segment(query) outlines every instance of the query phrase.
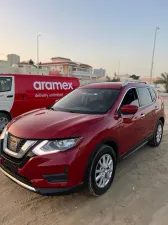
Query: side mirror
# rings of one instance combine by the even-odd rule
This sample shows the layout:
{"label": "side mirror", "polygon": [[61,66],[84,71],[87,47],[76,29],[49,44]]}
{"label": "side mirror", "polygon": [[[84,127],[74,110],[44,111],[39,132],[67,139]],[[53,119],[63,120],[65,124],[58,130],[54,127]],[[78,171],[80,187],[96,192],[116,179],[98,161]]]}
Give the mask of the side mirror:
{"label": "side mirror", "polygon": [[138,111],[138,107],[135,105],[124,105],[121,109],[121,113],[124,114],[134,114]]}

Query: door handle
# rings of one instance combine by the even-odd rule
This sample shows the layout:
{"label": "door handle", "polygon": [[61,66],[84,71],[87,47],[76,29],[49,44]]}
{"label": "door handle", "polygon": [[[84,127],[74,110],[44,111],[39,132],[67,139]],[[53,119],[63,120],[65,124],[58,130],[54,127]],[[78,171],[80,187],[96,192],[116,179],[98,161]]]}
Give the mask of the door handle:
{"label": "door handle", "polygon": [[145,116],[145,114],[141,114],[140,118],[143,119]]}
{"label": "door handle", "polygon": [[7,98],[12,98],[14,96],[12,95],[8,95]]}
{"label": "door handle", "polygon": [[158,110],[160,108],[157,106],[155,106],[155,110]]}

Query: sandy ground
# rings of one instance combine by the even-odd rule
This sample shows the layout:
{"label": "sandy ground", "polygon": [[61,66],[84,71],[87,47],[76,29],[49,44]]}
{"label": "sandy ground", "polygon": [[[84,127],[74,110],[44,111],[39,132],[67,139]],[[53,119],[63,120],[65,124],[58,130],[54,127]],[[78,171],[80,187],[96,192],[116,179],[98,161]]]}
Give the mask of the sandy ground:
{"label": "sandy ground", "polygon": [[72,195],[64,196],[44,197],[30,192],[26,190],[9,180],[4,175],[0,174],[0,224],[5,225],[77,225],[81,224],[92,225],[98,225],[96,224],[106,225],[167,225],[168,201],[168,150],[168,125],[166,125],[163,140],[161,144],[158,148],[153,148],[146,146],[119,163],[114,182],[110,190],[104,195],[98,198],[91,197],[84,191]]}

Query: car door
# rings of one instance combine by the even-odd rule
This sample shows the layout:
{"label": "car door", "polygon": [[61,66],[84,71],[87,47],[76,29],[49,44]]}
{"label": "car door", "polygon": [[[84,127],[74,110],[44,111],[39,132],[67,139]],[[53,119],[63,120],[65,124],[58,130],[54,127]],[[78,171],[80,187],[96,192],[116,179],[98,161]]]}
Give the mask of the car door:
{"label": "car door", "polygon": [[12,76],[0,76],[0,110],[1,110],[5,111],[10,112],[11,109],[13,105],[14,101],[14,77]]}
{"label": "car door", "polygon": [[138,87],[137,90],[140,102],[140,110],[139,108],[141,119],[141,123],[143,126],[143,139],[145,139],[149,137],[153,132],[153,126],[154,124],[153,117],[154,119],[153,114],[154,107],[151,95],[149,91],[148,87]]}
{"label": "car door", "polygon": [[148,88],[149,91],[151,95],[153,105],[152,103],[152,110],[151,108],[152,112],[152,134],[153,134],[158,118],[160,113],[161,107],[161,99],[160,101],[158,100],[156,91],[152,88]]}
{"label": "car door", "polygon": [[[126,93],[120,105],[118,113],[120,114],[119,123],[120,121],[120,138],[121,142],[120,147],[121,154],[123,154],[127,152],[140,143],[143,139],[143,126],[141,116],[141,112],[137,92],[135,88],[130,88]],[[121,107],[125,105],[130,105],[128,104],[138,106],[138,111],[134,114],[128,114],[126,115],[121,113],[120,111]]]}

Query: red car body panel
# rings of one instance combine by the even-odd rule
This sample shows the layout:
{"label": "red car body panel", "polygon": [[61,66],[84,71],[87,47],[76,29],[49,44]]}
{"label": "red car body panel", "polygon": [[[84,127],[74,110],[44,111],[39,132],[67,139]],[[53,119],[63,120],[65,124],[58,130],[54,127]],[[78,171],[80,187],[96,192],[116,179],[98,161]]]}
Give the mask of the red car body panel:
{"label": "red car body panel", "polygon": [[[73,133],[90,123],[93,123],[102,118],[102,116],[98,115],[88,115],[72,113],[64,112],[57,112],[50,110],[43,109],[22,117],[17,120],[17,118],[11,123],[15,126],[9,126],[8,132],[12,134],[15,134],[15,136],[24,138],[29,139],[43,139],[64,138],[70,137],[74,134]],[[23,125],[24,123],[24,127],[23,129]],[[37,129],[38,126],[38,131]]]}
{"label": "red car body panel", "polygon": [[[142,107],[133,115],[120,115],[117,111],[124,96],[128,89],[132,87],[140,87],[145,85],[143,84],[129,84],[124,87],[123,88],[121,83],[106,83],[104,84],[92,84],[85,87],[86,88],[107,88],[120,89],[121,91],[111,110],[105,114],[97,115],[83,114],[53,111],[45,109],[36,110],[14,119],[8,126],[8,132],[17,137],[25,138],[31,140],[37,139],[38,140],[61,139],[65,138],[82,137],[83,138],[79,145],[76,147],[64,152],[51,153],[46,155],[34,156],[27,161],[22,167],[18,169],[18,174],[29,179],[35,188],[55,188],[72,187],[81,184],[84,180],[88,162],[97,146],[112,140],[116,145],[117,153],[117,157],[120,157],[145,139],[152,135],[157,122],[159,118],[164,118],[164,112],[163,99],[157,95],[156,101],[146,107]],[[63,174],[67,168],[68,172],[68,180],[63,182],[49,182],[46,180],[44,175],[53,174]]]}

